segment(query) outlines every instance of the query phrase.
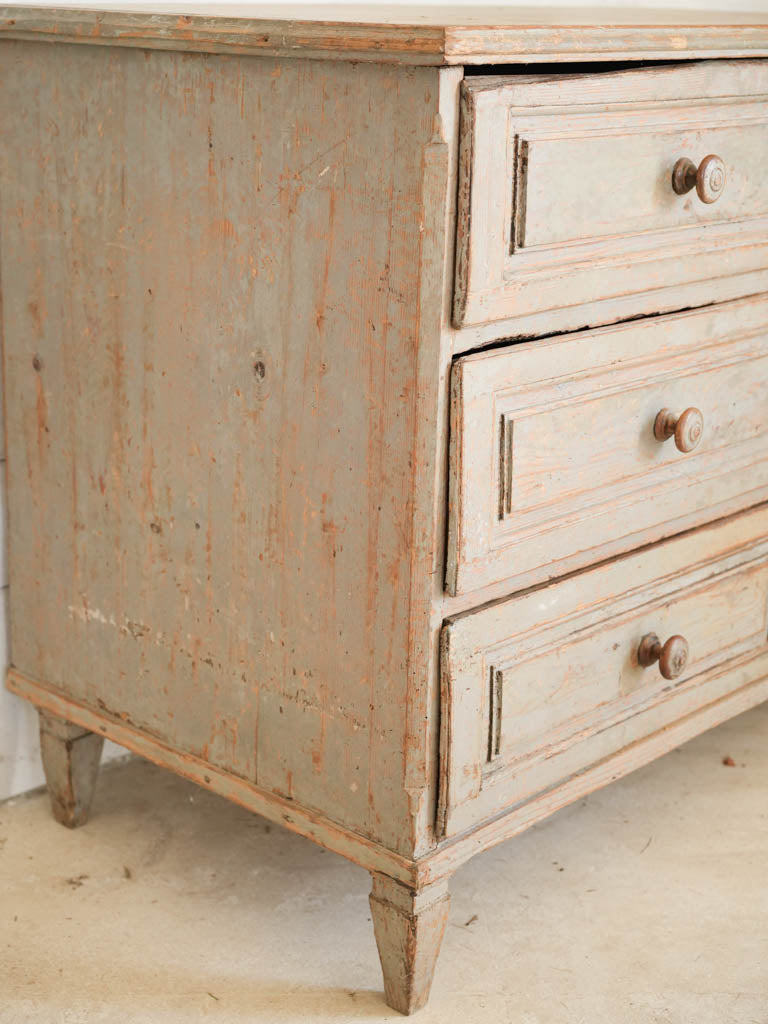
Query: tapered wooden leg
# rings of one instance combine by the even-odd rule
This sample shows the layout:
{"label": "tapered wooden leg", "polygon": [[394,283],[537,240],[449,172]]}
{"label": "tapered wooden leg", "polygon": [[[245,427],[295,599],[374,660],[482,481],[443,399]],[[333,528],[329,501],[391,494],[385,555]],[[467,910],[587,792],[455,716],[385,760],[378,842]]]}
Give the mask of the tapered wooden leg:
{"label": "tapered wooden leg", "polygon": [[47,712],[39,711],[40,739],[42,761],[54,817],[57,821],[70,828],[75,828],[86,823],[97,779],[104,738]]}
{"label": "tapered wooden leg", "polygon": [[393,1008],[404,1014],[410,1014],[424,1006],[428,999],[434,971],[448,917],[449,899],[447,881],[442,881],[416,891],[384,876],[374,875],[370,901],[375,935],[382,967],[386,1002]]}

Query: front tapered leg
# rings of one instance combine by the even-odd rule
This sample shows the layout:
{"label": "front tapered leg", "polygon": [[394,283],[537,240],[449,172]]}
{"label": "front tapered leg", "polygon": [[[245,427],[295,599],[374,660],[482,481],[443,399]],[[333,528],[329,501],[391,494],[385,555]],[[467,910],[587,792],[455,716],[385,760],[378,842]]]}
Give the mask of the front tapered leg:
{"label": "front tapered leg", "polygon": [[424,1006],[428,998],[434,971],[448,917],[449,901],[447,881],[441,881],[419,889],[412,889],[385,876],[373,875],[373,884],[370,899],[374,928],[384,979],[385,999],[390,1006],[404,1014],[410,1014]]}
{"label": "front tapered leg", "polygon": [[97,779],[104,738],[47,712],[39,711],[40,739],[42,761],[54,817],[57,821],[70,828],[75,828],[86,823]]}

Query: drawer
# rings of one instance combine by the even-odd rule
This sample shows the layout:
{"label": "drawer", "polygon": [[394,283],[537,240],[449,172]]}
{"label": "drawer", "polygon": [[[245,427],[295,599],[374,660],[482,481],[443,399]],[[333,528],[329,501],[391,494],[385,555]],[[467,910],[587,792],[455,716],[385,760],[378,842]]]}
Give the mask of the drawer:
{"label": "drawer", "polygon": [[[554,339],[516,344],[458,359],[453,366],[448,548],[446,588],[454,596],[505,580],[506,592],[552,578],[768,499],[768,298],[762,295],[692,312],[642,320]],[[682,418],[679,434],[660,441],[655,435],[657,415],[669,409],[671,424]],[[700,435],[683,437],[683,427],[699,418],[688,409],[700,412]]]}
{"label": "drawer", "polygon": [[[768,675],[768,505],[757,508],[584,572],[446,622],[441,637],[441,787],[439,820],[443,834],[452,835],[552,787],[594,765],[632,749],[632,745],[709,708],[713,723],[717,722],[716,704]],[[644,637],[657,636],[663,660],[643,666],[640,651],[658,655]],[[681,636],[689,647],[687,664],[677,657],[682,647]]]}
{"label": "drawer", "polygon": [[[632,315],[693,306],[713,300],[711,281],[766,270],[768,257],[768,61],[722,62],[591,75],[468,78],[462,88],[454,323],[458,327],[549,312],[553,315],[540,333],[619,320]],[[673,171],[679,160],[689,160],[697,169],[710,154],[720,157],[722,176],[713,163],[702,169],[700,200],[698,186],[681,195],[673,187]],[[726,299],[759,291],[745,276],[743,288],[717,296]]]}

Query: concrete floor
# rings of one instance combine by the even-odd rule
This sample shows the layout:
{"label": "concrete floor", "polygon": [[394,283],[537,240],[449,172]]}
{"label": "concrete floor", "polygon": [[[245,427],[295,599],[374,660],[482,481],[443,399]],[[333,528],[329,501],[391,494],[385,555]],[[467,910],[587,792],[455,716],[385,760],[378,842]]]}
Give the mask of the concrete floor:
{"label": "concrete floor", "polygon": [[[344,1022],[401,1020],[385,1007],[367,903],[368,879],[365,871],[142,761],[129,760],[104,767],[90,825],[72,834],[51,821],[44,793],[0,804],[0,1023],[5,1024],[191,1024],[198,1022]],[[768,705],[740,717],[469,863],[454,878],[451,916],[429,1006],[418,1018],[421,1024],[768,1024]]]}

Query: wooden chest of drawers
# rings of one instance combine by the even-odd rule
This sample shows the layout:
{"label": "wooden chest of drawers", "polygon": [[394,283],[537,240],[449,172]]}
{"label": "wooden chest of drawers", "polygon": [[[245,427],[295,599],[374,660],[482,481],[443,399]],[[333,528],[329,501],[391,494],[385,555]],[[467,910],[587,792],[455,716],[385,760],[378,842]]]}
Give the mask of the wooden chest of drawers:
{"label": "wooden chest of drawers", "polygon": [[768,59],[768,18],[621,16],[473,13],[461,27],[424,13],[405,23],[372,8],[359,23],[5,8],[0,11],[0,247],[11,593],[11,689],[40,708],[43,758],[56,817],[69,827],[85,822],[105,736],[361,864],[373,874],[371,904],[389,1004],[407,1013],[425,1003],[448,912],[448,878],[467,858],[768,696]]}

